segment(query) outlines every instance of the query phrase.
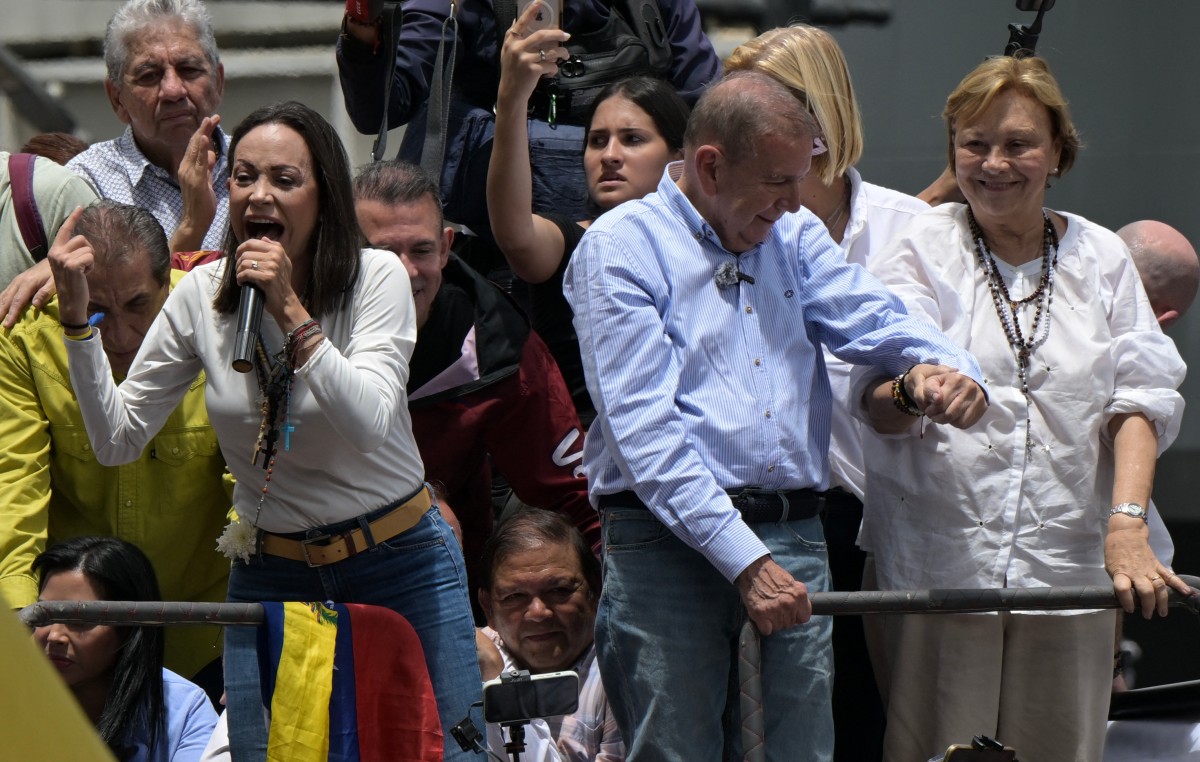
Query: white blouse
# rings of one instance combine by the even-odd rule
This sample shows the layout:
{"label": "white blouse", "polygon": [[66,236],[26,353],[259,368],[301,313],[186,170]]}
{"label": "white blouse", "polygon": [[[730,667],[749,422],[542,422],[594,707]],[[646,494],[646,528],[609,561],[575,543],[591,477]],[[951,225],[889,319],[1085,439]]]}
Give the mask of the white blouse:
{"label": "white blouse", "polygon": [[[1029,374],[1030,406],[1019,388],[1015,358],[1001,324],[967,227],[965,205],[948,203],[928,211],[908,226],[893,246],[871,259],[868,267],[904,300],[910,312],[927,318],[979,359],[991,402],[982,419],[968,430],[915,422],[905,434],[886,438],[863,426],[867,474],[867,498],[859,545],[875,554],[880,589],[980,588],[1111,584],[1103,568],[1103,547],[1111,490],[1112,457],[1107,425],[1114,414],[1144,413],[1157,426],[1160,452],[1176,438],[1184,404],[1176,390],[1186,369],[1172,341],[1160,331],[1126,248],[1114,233],[1069,213],[1054,272],[1048,338],[1034,349]],[[1040,277],[1040,259],[1032,273],[1002,270],[1014,299],[1030,293]],[[851,377],[857,400],[871,379],[857,372]],[[1031,422],[1032,450],[1025,448],[1027,411]]]}
{"label": "white blouse", "polygon": [[[852,200],[850,216],[841,245],[847,261],[865,267],[871,256],[891,243],[907,223],[930,206],[913,196],[865,182],[857,170],[851,167],[847,172],[847,178],[852,184]],[[863,464],[860,423],[849,408],[850,380],[852,365],[837,358],[826,350],[824,355],[833,397],[829,458],[830,468],[830,486],[841,486],[862,499],[866,480]]]}
{"label": "white blouse", "polygon": [[[272,532],[298,531],[359,516],[417,490],[425,472],[412,434],[405,390],[416,334],[415,313],[408,275],[395,253],[365,249],[352,296],[344,310],[318,318],[326,338],[296,372],[291,393],[290,421],[295,431],[280,436],[276,461],[258,526]],[[261,423],[260,395],[255,372],[243,374],[231,369],[237,315],[216,313],[212,305],[227,259],[197,268],[174,289],[147,334],[125,382],[115,385],[98,337],[83,341],[66,340],[72,380],[96,458],[109,466],[135,460],[201,369],[207,374],[206,403],[224,458],[236,481],[233,504],[242,518],[254,519],[266,475],[261,455],[257,466],[250,463]],[[261,331],[268,352],[279,352],[284,336],[269,313],[263,313]]]}

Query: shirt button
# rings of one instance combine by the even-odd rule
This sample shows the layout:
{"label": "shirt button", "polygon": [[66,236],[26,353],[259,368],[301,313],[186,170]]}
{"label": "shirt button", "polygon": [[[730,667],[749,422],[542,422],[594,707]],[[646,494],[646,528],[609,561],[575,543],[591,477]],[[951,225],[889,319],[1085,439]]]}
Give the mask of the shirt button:
{"label": "shirt button", "polygon": [[767,467],[767,472],[772,473],[775,469],[775,465],[771,465]]}
{"label": "shirt button", "polygon": [[754,363],[755,366],[761,366],[761,361],[759,358],[755,358]]}
{"label": "shirt button", "polygon": [[705,237],[704,231],[698,231],[693,235],[697,241],[702,241]]}
{"label": "shirt button", "polygon": [[180,451],[178,447],[173,447],[171,451],[173,455],[179,455]]}
{"label": "shirt button", "polygon": [[986,523],[982,520],[977,520],[977,524],[979,527],[983,527],[985,524]]}
{"label": "shirt button", "polygon": [[772,417],[771,411],[767,410],[765,413],[765,417],[769,419]]}
{"label": "shirt button", "polygon": [[745,308],[745,312],[748,314],[752,314],[753,313],[753,309],[750,305]]}
{"label": "shirt button", "polygon": [[130,500],[126,500],[125,502],[125,506],[128,507],[132,507],[134,501]]}
{"label": "shirt button", "polygon": [[86,452],[90,451],[90,444],[88,443],[83,443],[82,448],[83,451]]}

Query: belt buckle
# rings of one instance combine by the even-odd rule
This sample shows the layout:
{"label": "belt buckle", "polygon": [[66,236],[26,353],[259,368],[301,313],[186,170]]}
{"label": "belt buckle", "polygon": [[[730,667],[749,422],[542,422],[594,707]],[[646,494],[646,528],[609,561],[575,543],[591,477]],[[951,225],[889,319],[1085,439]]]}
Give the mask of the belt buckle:
{"label": "belt buckle", "polygon": [[312,561],[308,551],[309,546],[321,541],[327,541],[332,539],[332,535],[324,534],[319,536],[305,539],[299,541],[304,560],[309,568],[316,568],[325,564],[315,563]]}
{"label": "belt buckle", "polygon": [[777,490],[775,493],[780,501],[781,507],[781,513],[777,523],[783,523],[789,520],[790,503],[786,495],[786,492],[782,490]]}

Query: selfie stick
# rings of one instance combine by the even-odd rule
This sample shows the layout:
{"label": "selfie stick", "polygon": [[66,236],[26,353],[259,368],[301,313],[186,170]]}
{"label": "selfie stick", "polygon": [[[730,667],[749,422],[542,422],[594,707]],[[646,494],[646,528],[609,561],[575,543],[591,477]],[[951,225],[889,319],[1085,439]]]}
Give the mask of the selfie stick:
{"label": "selfie stick", "polygon": [[506,723],[502,724],[501,728],[508,728],[509,735],[509,739],[505,744],[505,750],[512,758],[513,762],[520,762],[520,754],[526,749],[525,740],[525,727],[529,722],[524,720],[511,723]]}

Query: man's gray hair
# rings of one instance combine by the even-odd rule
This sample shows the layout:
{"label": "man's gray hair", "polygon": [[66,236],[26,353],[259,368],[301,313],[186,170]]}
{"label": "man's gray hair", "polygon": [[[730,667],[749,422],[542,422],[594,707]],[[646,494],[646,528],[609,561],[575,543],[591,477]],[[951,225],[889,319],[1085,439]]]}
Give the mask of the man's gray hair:
{"label": "man's gray hair", "polygon": [[151,25],[167,21],[178,21],[192,29],[210,65],[215,69],[220,63],[210,14],[201,0],[128,0],[116,12],[107,25],[104,40],[104,56],[108,79],[115,84],[119,84],[129,62],[131,43],[141,31]]}
{"label": "man's gray hair", "polygon": [[685,149],[694,149],[705,144],[717,145],[731,161],[742,161],[753,157],[759,138],[772,134],[799,139],[804,135],[813,136],[819,134],[819,128],[814,118],[786,86],[769,76],[755,71],[737,71],[726,76],[709,87],[701,97],[692,112],[684,138]]}
{"label": "man's gray hair", "polygon": [[170,276],[170,248],[162,227],[148,210],[108,199],[100,199],[85,208],[76,223],[73,234],[84,236],[90,244],[97,264],[107,268],[129,261],[140,253],[146,254],[152,275],[160,285],[168,283]]}

